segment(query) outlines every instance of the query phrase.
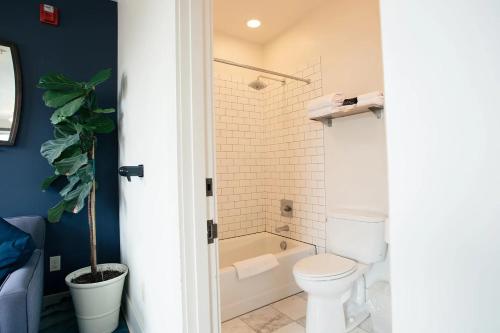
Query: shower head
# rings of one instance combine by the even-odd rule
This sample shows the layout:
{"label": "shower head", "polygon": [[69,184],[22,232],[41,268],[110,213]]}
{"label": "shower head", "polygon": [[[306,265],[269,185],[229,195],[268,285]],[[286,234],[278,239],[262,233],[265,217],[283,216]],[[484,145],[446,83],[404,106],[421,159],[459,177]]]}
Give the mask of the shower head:
{"label": "shower head", "polygon": [[248,84],[249,87],[254,89],[257,90],[261,90],[267,87],[267,84],[260,79],[260,77],[257,78],[257,79],[253,81]]}
{"label": "shower head", "polygon": [[269,85],[260,79],[262,78],[266,78],[265,79],[276,81],[279,82],[283,85],[285,84],[285,80],[282,80],[271,77],[260,75],[259,75],[256,80],[253,81],[248,84],[248,86],[256,90],[261,90],[267,87]]}

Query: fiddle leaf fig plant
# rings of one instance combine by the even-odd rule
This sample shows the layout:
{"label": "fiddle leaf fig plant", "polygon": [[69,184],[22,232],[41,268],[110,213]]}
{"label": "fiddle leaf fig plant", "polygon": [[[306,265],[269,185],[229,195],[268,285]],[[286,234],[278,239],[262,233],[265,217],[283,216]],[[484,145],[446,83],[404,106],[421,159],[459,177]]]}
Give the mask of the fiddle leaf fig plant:
{"label": "fiddle leaf fig plant", "polygon": [[61,199],[56,205],[48,210],[48,221],[54,223],[60,220],[64,212],[78,214],[86,205],[89,228],[91,253],[90,258],[92,274],[97,274],[95,219],[95,207],[96,185],[95,174],[96,170],[95,155],[97,140],[97,134],[111,133],[115,128],[115,122],[107,114],[115,112],[114,108],[100,108],[97,103],[96,87],[110,78],[111,70],[107,68],[97,73],[87,82],[80,82],[74,81],[60,74],[50,74],[40,78],[38,87],[46,90],[43,96],[43,100],[46,106],[55,110],[49,119],[54,127],[53,134],[54,138],[42,144],[40,152],[53,168],[54,174],[46,178],[41,185],[44,191],[60,179],[65,182],[59,192]]}

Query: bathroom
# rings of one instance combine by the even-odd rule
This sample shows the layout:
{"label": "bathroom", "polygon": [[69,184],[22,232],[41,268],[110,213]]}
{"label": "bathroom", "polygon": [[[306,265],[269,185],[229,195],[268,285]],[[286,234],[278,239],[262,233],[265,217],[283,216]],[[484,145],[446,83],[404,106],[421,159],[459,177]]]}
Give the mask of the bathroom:
{"label": "bathroom", "polygon": [[[343,303],[345,320],[335,332],[390,332],[390,284],[387,249],[388,235],[388,208],[386,147],[383,100],[375,112],[352,113],[335,119],[320,118],[310,119],[315,103],[323,103],[331,94],[340,93],[347,99],[374,92],[383,92],[383,75],[379,7],[378,0],[299,0],[247,1],[215,0],[213,7],[213,90],[219,258],[219,284],[222,332],[306,332],[321,332],[321,324],[306,321],[307,295],[296,283],[293,272],[295,264],[302,259],[332,251],[329,243],[335,236],[328,235],[329,221],[354,219],[356,225],[381,225],[383,242],[377,258],[367,262],[369,269],[359,273],[361,282],[352,283],[353,298],[363,299],[360,310],[347,310],[348,302]],[[357,239],[351,239],[351,243],[365,244]],[[370,316],[370,309],[378,313]],[[370,295],[379,295],[370,300]]]}

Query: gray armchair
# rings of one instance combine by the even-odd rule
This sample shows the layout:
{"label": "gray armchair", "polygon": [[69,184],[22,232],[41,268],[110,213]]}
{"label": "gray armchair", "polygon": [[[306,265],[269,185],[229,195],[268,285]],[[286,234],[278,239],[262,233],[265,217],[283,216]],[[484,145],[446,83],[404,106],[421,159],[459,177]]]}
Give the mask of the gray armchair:
{"label": "gray armchair", "polygon": [[31,235],[36,245],[36,249],[31,257],[25,265],[10,274],[0,287],[0,333],[38,333],[43,294],[44,251],[43,251],[45,239],[45,220],[41,217],[30,216],[32,217],[27,217],[5,218],[8,222]]}

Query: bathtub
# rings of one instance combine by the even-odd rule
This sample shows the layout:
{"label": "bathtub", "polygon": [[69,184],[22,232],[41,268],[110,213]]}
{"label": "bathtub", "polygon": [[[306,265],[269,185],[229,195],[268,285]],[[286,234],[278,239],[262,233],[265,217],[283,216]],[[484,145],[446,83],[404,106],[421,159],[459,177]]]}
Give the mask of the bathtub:
{"label": "bathtub", "polygon": [[[219,263],[220,269],[219,274],[220,288],[221,320],[225,321],[284,298],[300,292],[300,288],[296,285],[292,271],[294,265],[299,259],[316,254],[316,246],[265,232],[222,240],[219,243]],[[246,279],[239,280],[235,268],[231,265],[235,262],[262,255],[273,252],[276,256],[280,265],[269,271]],[[281,250],[280,245],[283,240],[288,244],[286,250]]]}

